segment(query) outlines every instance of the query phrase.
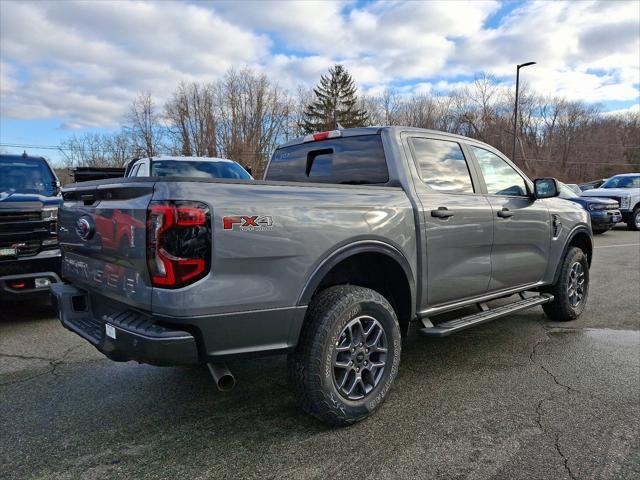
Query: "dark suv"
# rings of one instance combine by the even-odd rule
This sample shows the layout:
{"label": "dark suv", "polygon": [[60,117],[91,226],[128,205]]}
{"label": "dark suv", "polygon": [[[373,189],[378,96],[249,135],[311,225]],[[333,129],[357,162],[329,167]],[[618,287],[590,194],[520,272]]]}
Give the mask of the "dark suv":
{"label": "dark suv", "polygon": [[58,207],[61,203],[60,184],[53,170],[44,158],[24,155],[0,155],[0,299],[13,298],[24,298],[36,294],[48,295],[50,284],[59,282],[61,256],[58,243],[57,230]]}

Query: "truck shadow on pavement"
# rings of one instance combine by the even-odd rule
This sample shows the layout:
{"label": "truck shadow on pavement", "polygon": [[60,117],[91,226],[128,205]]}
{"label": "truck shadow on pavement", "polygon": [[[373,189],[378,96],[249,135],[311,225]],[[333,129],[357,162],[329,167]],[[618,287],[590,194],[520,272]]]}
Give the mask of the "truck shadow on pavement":
{"label": "truck shadow on pavement", "polygon": [[15,300],[0,300],[0,323],[14,323],[28,321],[49,320],[56,315],[56,311],[48,300],[48,299]]}
{"label": "truck shadow on pavement", "polygon": [[[539,441],[553,441],[553,435],[544,431],[544,402],[554,388],[562,402],[573,398],[542,369],[544,342],[554,342],[539,310],[499,320],[443,339],[417,337],[414,327],[403,344],[403,357],[396,383],[379,412],[365,421],[345,429],[331,429],[298,410],[288,387],[285,357],[229,362],[239,384],[231,393],[218,392],[206,368],[163,368],[91,358],[59,363],[56,369],[33,380],[3,383],[2,394],[12,401],[0,403],[0,418],[5,418],[4,452],[20,452],[3,462],[11,469],[5,478],[22,478],[26,476],[104,478],[128,471],[135,472],[135,477],[270,478],[278,471],[278,478],[340,478],[347,451],[363,440],[368,446],[349,458],[358,468],[378,464],[380,478],[414,478],[415,470],[403,471],[408,465],[429,458],[429,466],[446,477],[455,468],[466,474],[479,468],[502,468],[509,459],[495,456],[506,448],[540,449]],[[479,464],[466,467],[461,464],[472,453],[480,455]]]}

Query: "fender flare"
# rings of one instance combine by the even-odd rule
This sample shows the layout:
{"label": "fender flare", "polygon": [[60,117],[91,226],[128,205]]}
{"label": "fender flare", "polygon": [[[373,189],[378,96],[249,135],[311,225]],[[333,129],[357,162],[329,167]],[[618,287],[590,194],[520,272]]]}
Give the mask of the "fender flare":
{"label": "fender flare", "polygon": [[403,270],[410,288],[411,304],[411,319],[415,314],[415,282],[410,264],[402,252],[391,245],[381,241],[375,240],[362,240],[345,245],[335,250],[325,259],[318,265],[309,277],[298,298],[297,306],[307,306],[313,294],[323,279],[330,271],[334,267],[344,260],[352,256],[363,253],[377,253],[386,255],[397,262]]}
{"label": "fender flare", "polygon": [[[572,241],[579,233],[583,233],[587,235],[590,241],[592,252],[591,256],[588,259],[589,266],[591,265],[593,254],[593,239],[590,229],[585,225],[578,225],[570,232],[565,241],[564,245],[560,259],[561,261],[566,256],[569,246]],[[556,265],[553,281],[554,285],[556,283],[559,277],[561,269],[562,263],[563,262],[559,261],[557,267]]]}

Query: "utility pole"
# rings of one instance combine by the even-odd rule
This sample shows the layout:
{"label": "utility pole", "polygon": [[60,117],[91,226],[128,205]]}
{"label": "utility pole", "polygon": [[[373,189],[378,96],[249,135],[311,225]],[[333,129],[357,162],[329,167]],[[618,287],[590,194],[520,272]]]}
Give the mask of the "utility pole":
{"label": "utility pole", "polygon": [[518,105],[519,83],[519,70],[524,67],[536,64],[536,62],[528,62],[521,64],[517,65],[516,82],[515,100],[514,115],[513,143],[512,155],[511,160],[515,162],[516,150],[517,125],[518,121]]}

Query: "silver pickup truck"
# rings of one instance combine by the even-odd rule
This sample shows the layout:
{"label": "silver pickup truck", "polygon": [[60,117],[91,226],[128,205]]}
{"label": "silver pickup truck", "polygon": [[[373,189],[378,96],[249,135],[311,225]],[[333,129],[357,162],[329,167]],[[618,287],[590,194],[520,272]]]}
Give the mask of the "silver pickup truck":
{"label": "silver pickup truck", "polygon": [[415,320],[421,335],[441,337],[539,304],[554,321],[575,320],[586,306],[593,247],[589,215],[581,206],[558,198],[558,182],[551,178],[531,181],[495,148],[468,138],[432,131],[399,127],[372,127],[318,133],[283,144],[274,152],[263,181],[194,179],[173,177],[109,180],[71,185],[63,191],[64,204],[59,213],[59,238],[63,254],[63,277],[68,283],[52,287],[62,325],[83,337],[114,361],[134,360],[155,365],[207,364],[219,388],[230,389],[236,381],[224,362],[240,357],[287,353],[290,383],[303,409],[331,425],[346,425],[365,418],[385,400],[400,365],[401,338]]}

